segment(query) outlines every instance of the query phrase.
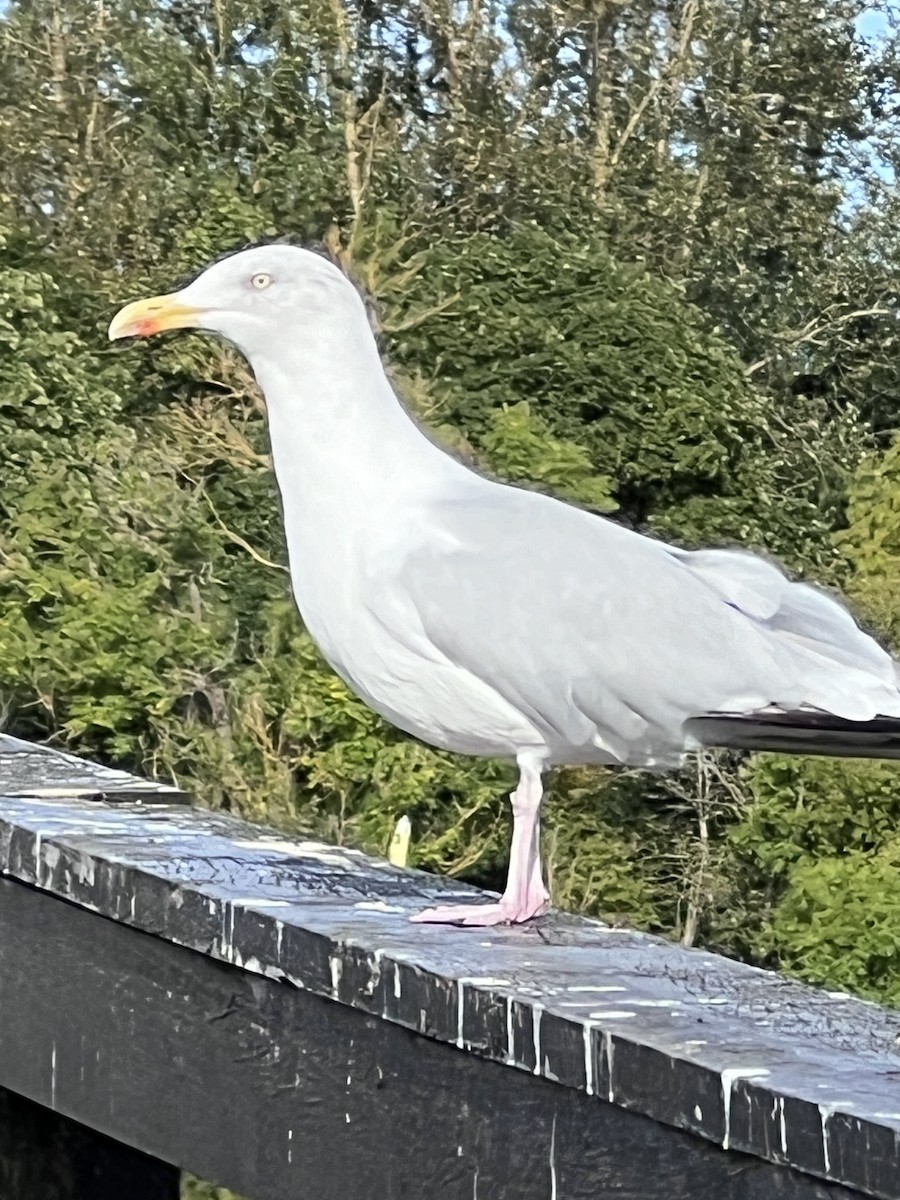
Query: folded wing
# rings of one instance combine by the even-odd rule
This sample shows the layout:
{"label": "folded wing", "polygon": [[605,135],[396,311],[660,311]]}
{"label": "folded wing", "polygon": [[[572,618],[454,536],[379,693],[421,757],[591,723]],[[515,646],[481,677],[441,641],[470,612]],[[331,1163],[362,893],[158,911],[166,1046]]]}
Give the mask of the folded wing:
{"label": "folded wing", "polygon": [[810,707],[856,721],[900,713],[895,664],[840,604],[808,585],[792,583],[768,561],[736,551],[683,552],[545,496],[477,481],[486,488],[469,497],[431,505],[423,514],[419,535],[392,564],[380,594],[403,595],[403,605],[378,616],[404,637],[403,618],[432,649],[482,679],[544,730],[548,741],[561,749],[597,746],[621,762],[665,761],[683,751],[686,721],[707,713],[751,713],[774,706],[788,712]]}

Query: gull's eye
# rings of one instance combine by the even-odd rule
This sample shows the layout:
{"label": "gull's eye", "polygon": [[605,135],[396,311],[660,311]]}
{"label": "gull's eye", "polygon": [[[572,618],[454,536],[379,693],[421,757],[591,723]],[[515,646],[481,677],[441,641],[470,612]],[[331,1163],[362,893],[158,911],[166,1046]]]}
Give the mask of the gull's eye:
{"label": "gull's eye", "polygon": [[258,272],[251,277],[250,282],[252,287],[256,290],[262,290],[268,287],[272,281],[271,276],[265,272]]}

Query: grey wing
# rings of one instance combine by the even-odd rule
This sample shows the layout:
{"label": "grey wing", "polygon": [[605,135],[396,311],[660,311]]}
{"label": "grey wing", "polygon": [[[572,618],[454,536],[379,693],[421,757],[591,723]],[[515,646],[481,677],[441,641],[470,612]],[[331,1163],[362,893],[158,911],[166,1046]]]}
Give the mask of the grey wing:
{"label": "grey wing", "polygon": [[773,565],[752,556],[723,551],[681,552],[570,506],[533,493],[488,484],[479,496],[433,506],[407,552],[396,563],[393,583],[431,648],[492,686],[542,730],[551,743],[571,748],[595,746],[624,761],[679,754],[685,720],[710,712],[748,713],[773,705],[790,711],[805,705],[863,720],[879,711],[900,713],[900,701],[890,660],[839,605],[804,585],[791,584]]}

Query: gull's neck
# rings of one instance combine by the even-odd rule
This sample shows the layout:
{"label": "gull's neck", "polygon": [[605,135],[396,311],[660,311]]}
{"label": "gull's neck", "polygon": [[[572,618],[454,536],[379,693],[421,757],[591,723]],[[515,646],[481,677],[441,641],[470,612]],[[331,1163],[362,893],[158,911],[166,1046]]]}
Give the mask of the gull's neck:
{"label": "gull's neck", "polygon": [[469,473],[425,436],[399,402],[388,379],[369,328],[352,322],[342,328],[322,331],[314,346],[307,342],[294,347],[283,343],[276,354],[251,355],[254,370],[266,398],[274,467],[283,501],[288,534],[320,521],[330,525],[344,516],[361,522],[408,496],[440,490],[448,474]]}

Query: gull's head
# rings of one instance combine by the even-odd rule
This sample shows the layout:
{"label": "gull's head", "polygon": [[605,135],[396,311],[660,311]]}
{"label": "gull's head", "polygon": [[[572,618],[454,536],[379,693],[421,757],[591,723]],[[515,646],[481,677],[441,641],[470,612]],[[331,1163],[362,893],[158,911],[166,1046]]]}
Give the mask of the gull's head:
{"label": "gull's head", "polygon": [[245,249],[213,263],[181,290],[132,302],[118,312],[109,326],[109,340],[138,336],[147,336],[168,330],[185,328],[217,333],[229,339],[250,357],[299,345],[312,347],[341,336],[341,326],[365,313],[363,302],[352,284],[335,265],[314,252],[286,244],[268,244]]}

